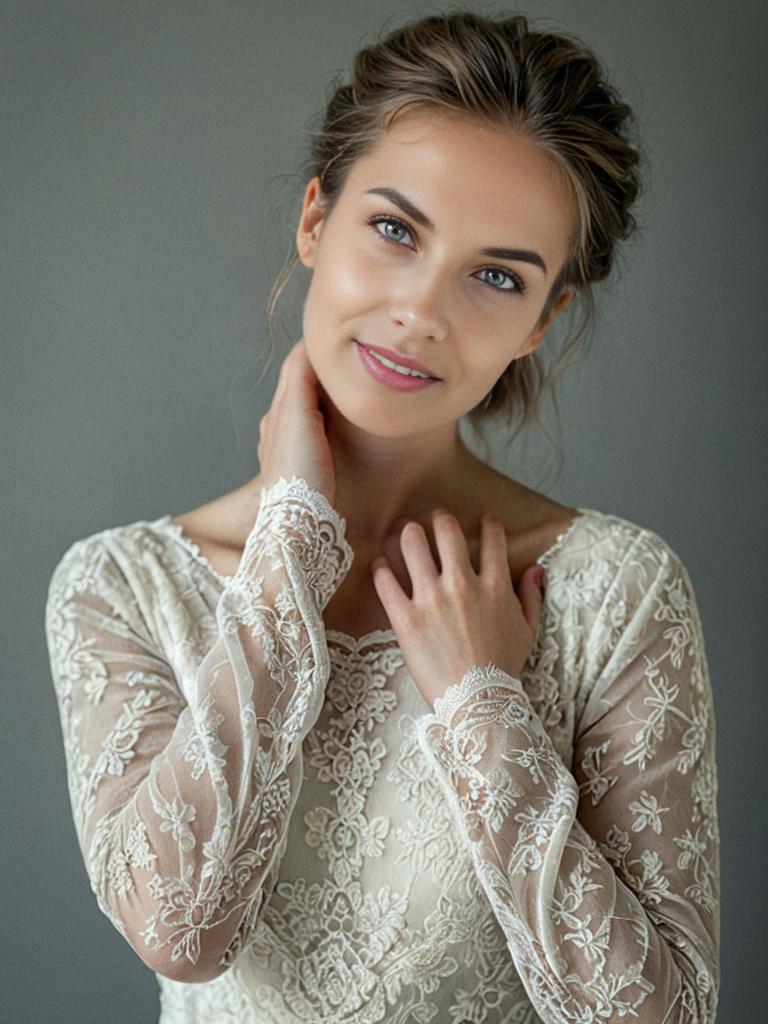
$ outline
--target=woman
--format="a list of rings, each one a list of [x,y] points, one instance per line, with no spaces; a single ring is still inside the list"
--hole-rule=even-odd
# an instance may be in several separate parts
[[[298,1021],[714,1021],[718,987],[719,872],[712,700],[698,609],[686,568],[661,536],[611,513],[566,507],[491,469],[466,448],[458,424],[520,406],[529,418],[538,400],[536,350],[561,312],[610,271],[616,243],[631,231],[638,156],[627,137],[630,114],[584,45],[561,35],[534,32],[523,17],[495,20],[461,12],[421,19],[356,55],[352,84],[336,90],[317,138],[297,231],[297,258],[312,271],[301,338],[285,358],[258,445],[260,472],[249,483],[190,513],[108,529],[73,544],[53,573],[46,622],[78,838],[98,904],[160,980],[163,1022]]]

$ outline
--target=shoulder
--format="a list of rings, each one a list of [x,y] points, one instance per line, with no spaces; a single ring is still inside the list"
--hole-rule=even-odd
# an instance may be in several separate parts
[[[69,601],[78,595],[98,595],[107,599],[112,606],[124,611],[126,606],[135,604],[134,591],[136,571],[142,557],[165,552],[168,542],[163,529],[170,519],[168,515],[154,520],[141,520],[100,530],[71,542],[54,564],[48,584],[46,606],[50,612],[51,605]]]
[[[622,515],[587,507],[579,509],[580,514],[572,523],[562,540],[545,558],[545,602],[554,617],[570,628],[590,646],[603,634],[615,638],[630,622],[669,621],[678,613],[699,621],[694,591],[687,569],[677,549],[657,530]]]
[[[587,507],[578,509],[581,513],[545,564],[546,574],[539,656],[556,661],[562,657],[572,679],[580,716],[591,694],[599,697],[598,680],[611,680],[622,668],[647,654],[655,660],[667,655],[678,665],[686,649],[694,652],[697,660],[693,675],[696,681],[703,678],[703,633],[696,596],[686,567],[678,551],[660,531],[626,516]]]
[[[652,527],[618,514],[589,507],[580,507],[547,559],[552,570],[566,571],[591,565],[614,578],[653,574],[664,568],[674,571],[686,571],[680,555],[668,540]]]
[[[110,644],[139,644],[142,649],[165,659],[173,637],[187,627],[190,614],[202,622],[209,611],[200,588],[187,570],[191,557],[174,540],[166,525],[171,517],[163,516],[156,520],[141,520],[97,531],[70,543],[53,567],[47,590],[44,613],[45,634],[51,657],[59,663],[74,657],[86,672],[99,637],[110,636]]]
[[[582,508],[580,516],[546,568],[551,597],[557,608],[568,610],[567,614],[581,626],[581,633],[594,655],[605,654],[625,632],[629,638],[636,633],[655,634],[671,629],[676,622],[684,633],[701,632],[701,625],[695,592],[686,566],[677,548],[657,530],[627,517],[591,508]]]
[[[478,506],[497,512],[504,522],[507,533],[511,564],[522,570],[535,561],[544,566],[548,577],[573,580],[576,585],[583,584],[586,592],[593,591],[602,594],[614,583],[634,577],[640,582],[657,572],[663,566],[685,572],[679,554],[654,526],[617,513],[586,506],[571,506],[560,503],[488,467],[483,467],[474,488],[476,516]]]

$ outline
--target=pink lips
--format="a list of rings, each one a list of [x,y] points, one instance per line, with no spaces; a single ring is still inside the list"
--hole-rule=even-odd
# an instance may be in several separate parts
[[[358,344],[362,344],[364,348],[378,353],[391,361],[395,362],[402,366],[419,371],[434,379],[440,379],[429,369],[419,362],[387,348],[364,343],[358,341]]]
[[[388,368],[367,351],[367,347],[356,341],[356,346],[361,363],[368,373],[380,383],[385,385],[394,390],[401,391],[414,391],[429,387],[437,383],[437,379],[431,377],[427,379],[404,375]]]

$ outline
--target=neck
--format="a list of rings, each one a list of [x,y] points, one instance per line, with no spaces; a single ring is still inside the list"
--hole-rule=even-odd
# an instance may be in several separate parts
[[[354,548],[379,549],[384,539],[397,535],[408,520],[428,521],[432,509],[443,506],[456,515],[467,505],[467,496],[485,466],[466,446],[460,436],[457,420],[416,435],[386,437],[363,430],[341,415],[331,402],[324,407],[327,437],[332,453],[336,477],[336,491],[333,507],[346,522],[345,537]],[[254,521],[263,485],[258,474],[234,491],[232,533],[243,543]]]
[[[467,477],[479,464],[460,437],[457,420],[416,435],[384,437],[370,433],[352,423],[332,407],[326,410],[326,431],[333,456],[336,475],[336,499],[333,505],[347,523],[346,536],[350,543],[378,547],[385,538],[399,531],[408,519],[426,518],[434,507],[457,508],[467,488]]]

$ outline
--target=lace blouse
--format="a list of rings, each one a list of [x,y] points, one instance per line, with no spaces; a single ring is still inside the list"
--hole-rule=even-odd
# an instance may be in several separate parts
[[[689,575],[675,552],[654,532],[613,514],[584,508],[539,561],[548,571],[537,640],[518,680],[492,664],[475,666],[430,708],[414,684],[391,629],[356,638],[324,626],[322,614],[355,557],[341,518],[323,495],[296,476],[267,488],[234,577],[217,574],[170,516],[110,528],[73,543],[54,568],[46,606],[46,635],[63,736],[70,801],[79,846],[97,904],[159,979],[161,1024],[258,1024],[576,1022],[714,1022],[719,980],[719,846],[713,705],[699,614]]]

